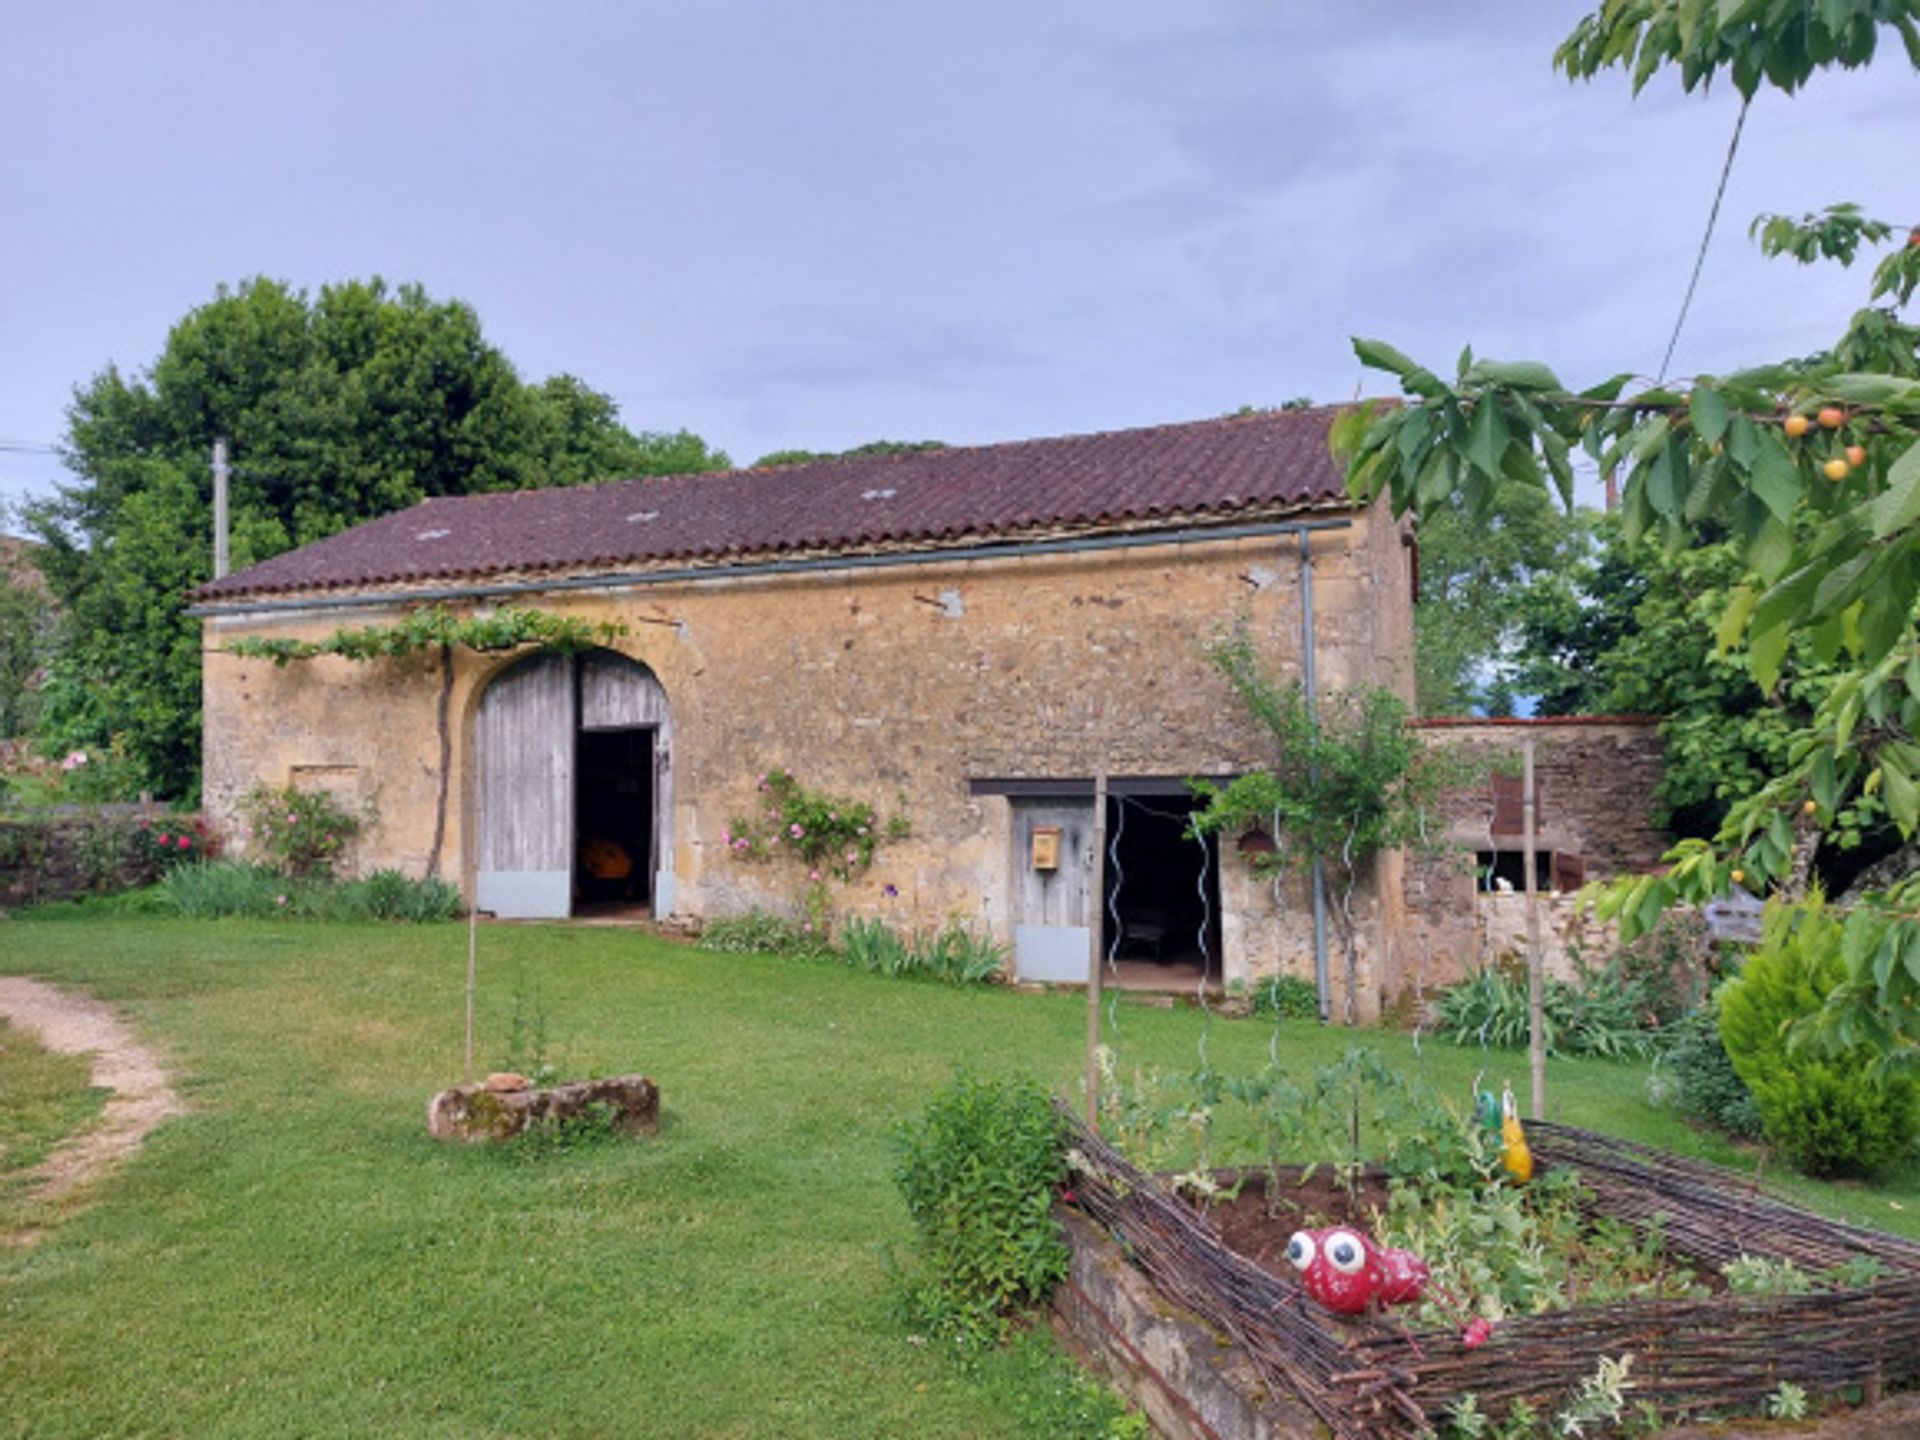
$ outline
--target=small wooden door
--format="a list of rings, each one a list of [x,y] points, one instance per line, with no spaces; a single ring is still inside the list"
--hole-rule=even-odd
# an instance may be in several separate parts
[[[539,655],[519,663],[491,682],[481,699],[476,727],[477,799],[476,907],[504,918],[566,918],[570,913],[574,847],[574,748],[576,728],[574,662],[571,656]]]
[[[1012,879],[1015,975],[1018,980],[1033,982],[1084,982],[1088,978],[1090,927],[1098,922],[1092,891],[1094,813],[1091,799],[1020,798],[1010,800],[1012,823]],[[1050,826],[1059,830],[1057,866],[1049,871],[1034,866],[1034,830]]]

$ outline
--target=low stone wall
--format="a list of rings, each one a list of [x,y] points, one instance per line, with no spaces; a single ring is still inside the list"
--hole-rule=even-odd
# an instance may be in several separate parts
[[[142,841],[142,822],[157,826],[173,818],[155,807],[119,805],[58,810],[42,814],[0,815],[0,910],[132,888],[152,883],[161,871],[158,849]],[[191,827],[190,817],[181,822]]]

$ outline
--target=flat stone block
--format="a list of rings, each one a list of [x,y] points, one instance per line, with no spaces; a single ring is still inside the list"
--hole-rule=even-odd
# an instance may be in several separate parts
[[[660,1100],[657,1085],[642,1074],[574,1082],[543,1088],[505,1088],[499,1082],[516,1077],[490,1076],[486,1082],[455,1087],[436,1094],[429,1102],[426,1127],[433,1138],[473,1143],[513,1139],[534,1124],[564,1121],[587,1113],[595,1104],[610,1107],[615,1131],[630,1135],[651,1135],[657,1132]]]

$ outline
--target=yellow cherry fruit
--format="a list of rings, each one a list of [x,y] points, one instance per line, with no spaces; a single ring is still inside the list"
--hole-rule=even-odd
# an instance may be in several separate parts
[[[1818,810],[1817,802],[1809,798],[1803,805],[1803,813],[1809,816],[1817,814]]]
[[[1811,429],[1811,422],[1807,416],[1798,414],[1790,414],[1783,423],[1783,429],[1788,436],[1798,438],[1805,435]]]
[[[1867,457],[1867,452],[1864,446],[1855,444],[1847,447],[1844,452],[1845,457],[1852,467],[1857,468],[1865,464]]]
[[[1846,418],[1844,410],[1837,406],[1824,406],[1818,412],[1818,423],[1824,428],[1831,430],[1839,429],[1844,423]]]
[[[1823,472],[1830,480],[1838,482],[1844,480],[1849,473],[1851,468],[1845,458],[1835,457],[1824,463]]]
[[[1735,868],[1730,874],[1730,879],[1732,883],[1738,885],[1744,883],[1744,872],[1740,869]]]

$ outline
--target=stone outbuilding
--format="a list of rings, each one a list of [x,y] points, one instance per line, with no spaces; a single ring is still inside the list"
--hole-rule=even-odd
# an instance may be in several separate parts
[[[194,596],[205,634],[205,805],[226,818],[254,785],[322,787],[377,817],[360,840],[356,865],[438,873],[497,916],[562,917],[609,906],[701,920],[762,908],[789,910],[808,879],[790,864],[738,860],[726,837],[732,817],[757,813],[756,780],[777,766],[811,789],[866,802],[899,823],[863,875],[828,887],[834,910],[926,927],[957,919],[1008,944],[1020,978],[1082,978],[1092,923],[1127,961],[1244,983],[1280,969],[1312,974],[1312,929],[1303,898],[1252,878],[1233,850],[1187,838],[1188,776],[1227,776],[1263,762],[1266,744],[1204,652],[1209,639],[1242,625],[1280,673],[1311,673],[1320,691],[1382,684],[1410,697],[1413,558],[1409,526],[1349,500],[1326,440],[1332,409],[1303,409],[1092,435],[552,490],[432,499],[208,584]],[[239,637],[315,639],[438,604],[468,616],[515,604],[625,627],[609,648],[576,655],[453,653],[448,677],[432,657],[357,663],[331,656],[281,667],[226,650]],[[1401,867],[1391,856],[1360,903],[1364,951],[1355,1009],[1365,1019],[1407,983],[1384,936],[1403,925]],[[1103,907],[1090,895],[1093,776],[1106,771],[1114,851]],[[588,842],[612,842],[632,863],[614,892],[582,863]]]
[[[1613,939],[1586,915],[1577,895],[1585,883],[1656,869],[1671,840],[1653,821],[1664,753],[1657,716],[1572,716],[1568,717],[1431,719],[1417,722],[1429,744],[1451,750],[1479,774],[1478,780],[1447,795],[1436,823],[1447,845],[1437,857],[1412,859],[1405,868],[1405,927],[1393,938],[1406,954],[1401,968],[1421,990],[1453,982],[1482,966],[1524,957],[1526,929],[1523,751],[1530,744],[1534,752],[1535,884],[1540,895],[1543,960],[1550,974],[1571,979],[1576,955],[1604,960]]]

